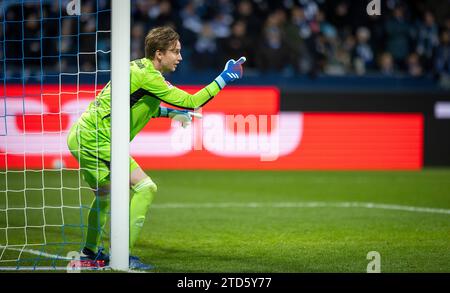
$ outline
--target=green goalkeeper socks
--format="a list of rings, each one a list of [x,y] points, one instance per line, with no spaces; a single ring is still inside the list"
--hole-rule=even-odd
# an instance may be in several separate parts
[[[144,224],[149,207],[152,202],[157,188],[155,183],[151,179],[147,177],[132,187],[134,193],[133,197],[131,201],[130,210],[130,251],[133,247],[141,231]]]
[[[146,218],[147,213],[157,188],[155,184],[151,179],[147,177],[132,187],[134,194],[131,201],[130,208],[130,249],[133,248],[136,241],[141,231]],[[86,229],[87,234],[85,246],[95,252],[96,251],[108,217],[110,202],[110,195],[106,196],[96,196],[91,205],[88,216],[88,225]]]
[[[104,229],[107,219],[109,211],[110,199],[110,195],[106,196],[96,196],[91,205],[88,216],[88,225],[86,229],[87,231],[86,242],[85,246],[95,252],[97,251],[97,246]]]

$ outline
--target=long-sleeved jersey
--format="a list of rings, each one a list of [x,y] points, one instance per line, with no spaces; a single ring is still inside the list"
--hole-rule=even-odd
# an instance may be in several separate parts
[[[130,67],[130,141],[136,136],[149,121],[153,117],[158,116],[159,106],[161,102],[187,109],[194,109],[202,106],[217,94],[220,90],[218,84],[214,81],[193,95],[186,92],[174,86],[167,82],[160,72],[154,68],[153,63],[148,58],[144,58],[131,61]],[[111,111],[110,103],[111,95],[111,84],[109,81],[93,102],[91,102],[87,109],[81,116],[77,124],[86,131],[96,133],[96,139],[110,141],[110,133]]]

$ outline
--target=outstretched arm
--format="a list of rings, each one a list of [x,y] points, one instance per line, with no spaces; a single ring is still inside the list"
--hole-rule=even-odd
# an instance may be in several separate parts
[[[190,94],[178,88],[167,83],[162,75],[158,75],[155,79],[144,82],[143,87],[145,94],[158,99],[168,104],[187,109],[195,109],[200,107],[207,103],[212,98],[222,89],[231,82],[242,77],[243,73],[242,65],[246,59],[245,57],[241,57],[238,61],[232,59],[227,62],[223,71],[215,80],[195,94]]]

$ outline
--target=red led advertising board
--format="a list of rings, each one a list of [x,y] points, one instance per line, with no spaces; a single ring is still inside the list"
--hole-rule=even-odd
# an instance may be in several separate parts
[[[255,169],[278,170],[297,169],[320,170],[357,170],[420,169],[423,165],[423,115],[419,113],[380,113],[280,112],[280,91],[275,87],[260,87],[237,86],[226,88],[202,108],[203,119],[194,119],[193,124],[184,130],[178,122],[163,118],[152,119],[131,143],[130,153],[144,169]],[[9,85],[4,88],[0,103],[0,168],[15,169],[52,168],[63,165],[67,168],[77,168],[77,162],[70,154],[66,145],[66,136],[71,126],[101,89],[90,85]],[[193,93],[202,87],[185,85],[184,90]]]

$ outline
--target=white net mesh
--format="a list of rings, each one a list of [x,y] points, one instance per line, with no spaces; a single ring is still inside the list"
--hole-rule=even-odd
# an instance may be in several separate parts
[[[0,83],[4,84],[0,97],[0,269],[51,269],[64,268],[67,264],[66,256],[71,251],[80,251],[84,244],[87,213],[93,197],[91,189],[84,183],[77,163],[68,150],[66,140],[70,128],[109,78],[109,38],[110,14],[109,1],[82,1],[79,16],[76,10],[68,11],[69,1],[1,1],[0,6]]]

